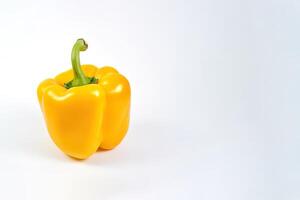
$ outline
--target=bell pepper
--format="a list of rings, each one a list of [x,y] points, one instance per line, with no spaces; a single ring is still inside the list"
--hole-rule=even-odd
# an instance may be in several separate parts
[[[59,149],[69,156],[79,159],[85,159],[94,153],[99,149],[113,149],[120,143],[126,134],[129,125],[130,103],[131,90],[128,80],[115,69],[112,67],[107,66],[99,68],[93,65],[80,65],[80,59],[79,57],[80,51],[85,51],[88,47],[87,43],[82,39],[78,39],[73,47],[71,57],[72,65],[72,69],[64,72],[51,79],[47,79],[40,83],[37,89],[38,100],[45,120],[48,131],[52,139]]]

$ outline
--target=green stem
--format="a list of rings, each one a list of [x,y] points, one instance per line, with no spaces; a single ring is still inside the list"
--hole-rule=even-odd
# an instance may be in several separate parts
[[[64,84],[64,86],[68,89],[72,87],[75,87],[90,84],[95,83],[98,81],[93,77],[88,77],[86,76],[81,68],[80,59],[80,51],[85,51],[88,47],[88,46],[84,39],[78,39],[74,45],[72,49],[71,58],[72,66],[74,75],[74,79],[69,82]]]

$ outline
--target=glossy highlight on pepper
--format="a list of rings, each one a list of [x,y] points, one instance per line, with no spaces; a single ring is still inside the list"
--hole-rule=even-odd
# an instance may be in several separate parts
[[[69,156],[79,159],[86,159],[99,149],[113,149],[122,141],[127,132],[129,124],[131,88],[128,80],[115,69],[112,67],[106,66],[99,68],[93,65],[80,65],[80,61],[79,57],[80,51],[85,51],[88,47],[86,42],[82,39],[78,39],[73,47],[71,57],[72,65],[72,69],[62,73],[51,79],[47,79],[40,83],[37,89],[37,93],[40,106],[44,116],[48,131],[52,139],[59,149]]]

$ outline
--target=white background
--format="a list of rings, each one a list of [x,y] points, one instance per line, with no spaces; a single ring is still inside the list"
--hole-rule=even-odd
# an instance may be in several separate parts
[[[300,162],[299,158],[300,144],[300,89],[300,49],[300,2],[296,0],[255,0],[251,1],[233,0],[181,0],[171,1],[163,0],[141,1],[136,0],[78,1],[13,1],[0,1],[0,59],[0,160],[0,199],[73,199],[193,199],[216,200],[300,200]],[[89,44],[89,49],[81,55],[82,63],[91,63],[98,66],[113,65],[129,79],[132,87],[132,112],[130,128],[127,137],[115,150],[96,153],[87,160],[81,162],[68,158],[57,149],[48,136],[36,96],[36,86],[42,81],[70,68],[70,52],[73,44],[79,36],[85,38]]]

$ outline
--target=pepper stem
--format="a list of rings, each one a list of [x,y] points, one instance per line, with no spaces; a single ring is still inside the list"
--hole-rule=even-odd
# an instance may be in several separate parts
[[[88,48],[88,44],[86,43],[84,39],[78,39],[74,45],[72,49],[71,58],[72,66],[74,75],[74,79],[64,84],[64,87],[68,89],[72,87],[82,86],[85,85],[90,84],[97,83],[97,79],[94,77],[88,77],[86,76],[81,68],[80,61],[80,51],[84,51]]]

